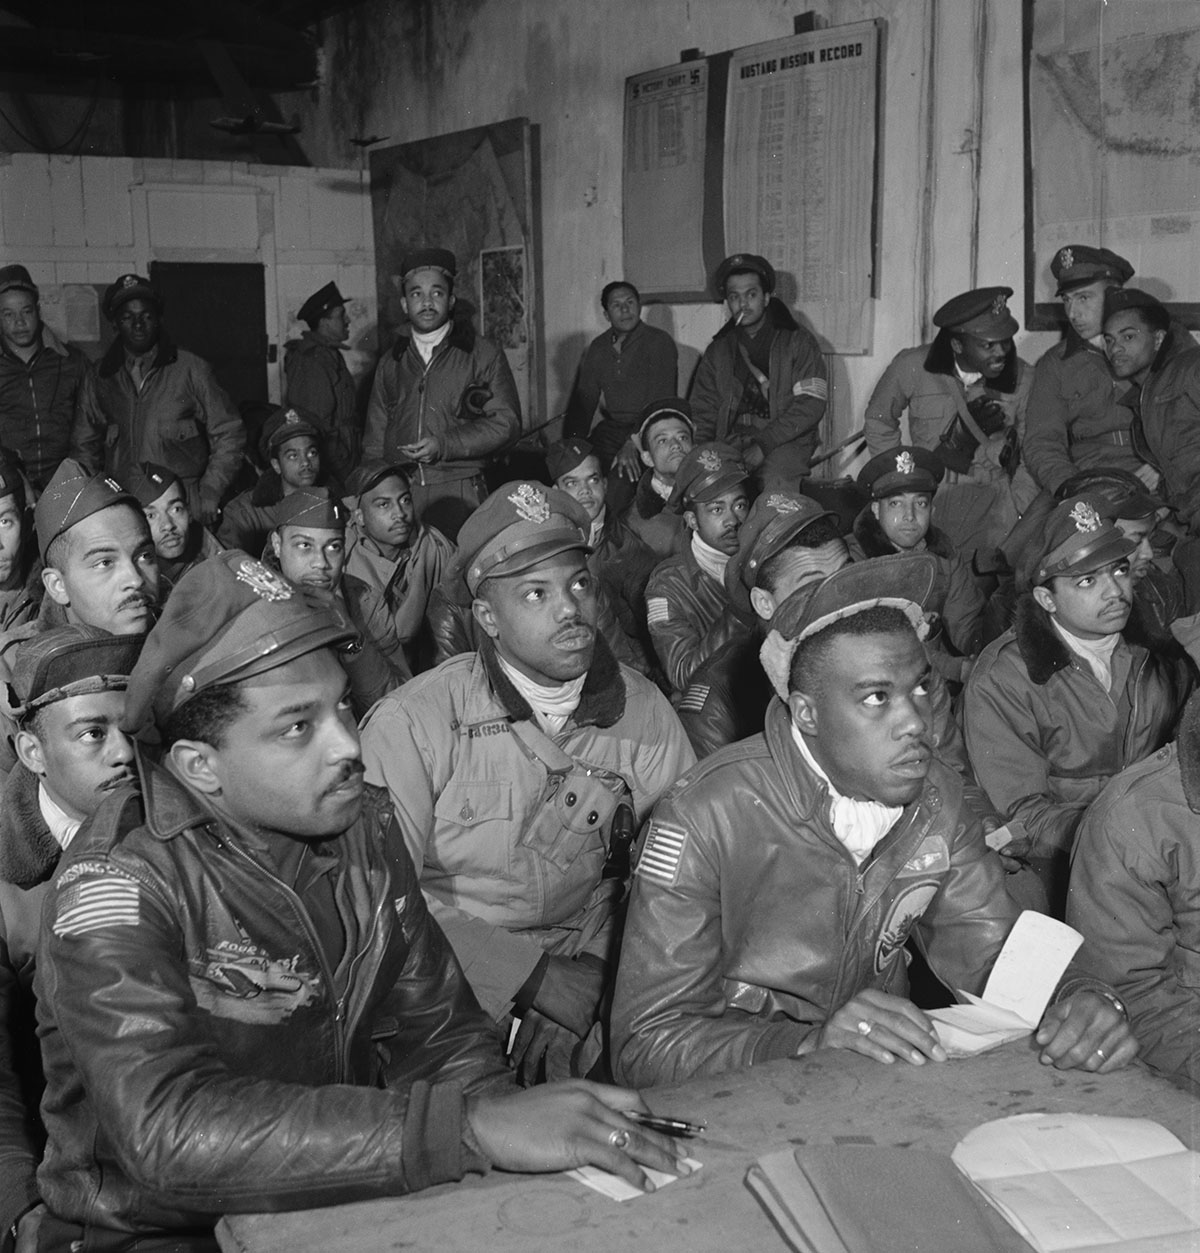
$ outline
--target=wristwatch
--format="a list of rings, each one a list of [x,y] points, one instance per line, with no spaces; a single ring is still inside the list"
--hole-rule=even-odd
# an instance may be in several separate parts
[[[1094,989],[1098,995],[1110,1002],[1119,1013],[1128,1021],[1129,1015],[1127,1008],[1122,1000],[1114,993],[1110,991],[1099,989]]]

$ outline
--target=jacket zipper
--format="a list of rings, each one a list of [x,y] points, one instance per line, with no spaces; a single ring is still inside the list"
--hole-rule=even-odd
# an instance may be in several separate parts
[[[276,885],[293,904],[301,920],[313,950],[317,957],[322,975],[331,994],[334,988],[334,978],[325,954],[308,913],[297,893],[280,879],[267,870],[236,843],[226,840],[226,845],[238,856]],[[335,1003],[335,1073],[344,1079],[346,1066],[346,1051],[344,1021],[344,1008],[345,994]]]

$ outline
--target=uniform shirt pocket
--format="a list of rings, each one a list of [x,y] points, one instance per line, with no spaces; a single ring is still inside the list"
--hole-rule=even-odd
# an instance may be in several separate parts
[[[473,874],[482,871],[506,872],[509,864],[509,845],[515,834],[512,827],[512,784],[508,781],[468,781],[449,782],[438,797],[434,808],[435,822],[434,850],[432,858],[446,870]]]

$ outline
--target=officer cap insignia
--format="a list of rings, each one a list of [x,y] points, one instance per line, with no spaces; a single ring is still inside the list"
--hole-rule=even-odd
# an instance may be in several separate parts
[[[995,297],[991,307],[991,312],[996,316],[1003,315],[1007,310],[1007,297],[1002,294],[1000,294]]]
[[[293,591],[290,585],[279,575],[257,559],[247,558],[239,563],[236,574],[237,579],[246,584],[262,599],[274,602],[291,599]]]
[[[799,502],[792,498],[780,493],[772,493],[767,500],[767,506],[778,513],[788,514],[798,512],[801,507]]]
[[[910,452],[905,451],[896,456],[896,470],[899,474],[909,476],[915,473],[916,468],[916,464]]]
[[[698,455],[698,460],[701,465],[706,471],[713,472],[718,471],[721,466],[721,462],[719,454],[710,449],[704,449]]]
[[[293,409],[289,408],[286,412],[284,418],[285,425],[292,425],[300,423],[302,419],[298,413]]]
[[[1079,500],[1070,511],[1070,515],[1079,533],[1089,533],[1100,529],[1102,525],[1100,516],[1094,507],[1085,500]]]
[[[114,479],[110,477],[106,477],[104,480],[105,483],[110,489],[123,495],[125,494],[125,489]]]
[[[514,492],[508,498],[522,518],[528,521],[540,524],[546,522],[550,517],[551,511],[550,504],[545,494],[531,484],[524,483]]]
[[[1059,262],[1061,267],[1066,270],[1072,269],[1074,265],[1074,258],[1072,249],[1068,247],[1064,247],[1059,254]]]

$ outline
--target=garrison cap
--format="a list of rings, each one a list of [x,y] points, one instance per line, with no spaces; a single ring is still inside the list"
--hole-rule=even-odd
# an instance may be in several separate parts
[[[1072,244],[1060,248],[1052,260],[1050,267],[1057,284],[1056,295],[1088,283],[1104,280],[1120,285],[1126,282],[1134,275],[1134,267],[1126,259],[1106,248],[1096,248],[1086,245]]]
[[[162,297],[149,280],[133,273],[119,276],[107,289],[102,300],[102,308],[105,315],[110,321],[115,321],[118,310],[131,300],[140,299],[152,301],[161,314],[163,306]]]
[[[34,507],[34,519],[40,554],[44,560],[51,541],[74,525],[95,513],[119,503],[129,504],[141,517],[142,509],[140,501],[113,478],[102,475],[90,476],[78,462],[68,458],[63,460]]]
[[[1137,288],[1113,288],[1106,291],[1105,296],[1103,317],[1105,322],[1116,313],[1131,309],[1144,309],[1154,317],[1165,327],[1170,324],[1170,314],[1166,307],[1150,293]]]
[[[994,340],[1012,337],[1019,330],[1019,325],[1007,308],[1007,299],[1013,295],[1013,289],[1006,287],[986,287],[965,292],[946,302],[933,314],[933,322],[937,327]]]
[[[901,445],[874,456],[864,465],[857,477],[857,483],[869,492],[872,500],[877,501],[896,494],[908,492],[934,493],[944,474],[944,465],[938,456],[925,448]]]
[[[297,315],[298,319],[315,327],[323,317],[339,306],[343,306],[347,303],[334,282],[329,282],[309,297],[300,308]]]
[[[726,565],[724,579],[726,590],[734,604],[744,612],[752,612],[749,591],[755,587],[758,573],[764,563],[788,546],[792,540],[811,524],[821,518],[835,519],[835,515],[807,496],[781,487],[762,493],[751,506],[738,534],[738,549]]]
[[[712,500],[750,478],[739,453],[730,445],[720,442],[710,442],[695,446],[685,455],[676,474],[669,506],[680,513],[691,503],[700,503]]]
[[[453,253],[445,249],[433,247],[413,250],[402,257],[400,268],[400,277],[402,282],[412,271],[429,268],[442,271],[452,280],[456,277],[457,269],[456,259]]]
[[[148,507],[161,497],[173,484],[181,483],[179,477],[169,468],[155,463],[143,462],[133,468],[125,477],[125,486],[143,508]]]
[[[644,407],[639,418],[638,438],[644,449],[648,429],[659,421],[671,418],[683,420],[694,436],[694,422],[689,402],[679,397],[670,397],[651,402]]]
[[[36,634],[15,648],[11,688],[17,699],[13,712],[18,719],[23,719],[40,708],[72,696],[112,690],[125,690],[146,636],[117,636],[91,626],[71,624]]]
[[[777,609],[760,653],[760,661],[777,694],[785,701],[789,693],[791,664],[798,646],[806,639],[838,621],[875,607],[896,607],[906,615],[920,638],[928,633],[924,611],[937,579],[937,559],[930,553],[898,553],[848,564],[825,578],[807,583],[792,593]]]
[[[356,638],[357,631],[335,600],[311,598],[261,561],[233,548],[212,556],[189,570],[174,587],[160,619],[150,633],[130,679],[123,729],[137,732],[151,713],[160,724],[186,701],[210,687],[259,675],[308,653]]]
[[[592,445],[585,438],[573,437],[553,443],[546,451],[546,461],[549,475],[552,481],[556,482],[558,478],[576,468],[589,457],[597,455]]]
[[[37,299],[39,292],[26,267],[18,264],[12,264],[0,267],[0,295],[12,290],[22,290],[30,293]]]
[[[725,284],[731,274],[739,272],[751,272],[759,276],[765,293],[769,294],[775,290],[776,278],[774,269],[764,257],[755,254],[739,253],[727,257],[721,262],[716,271],[713,282],[713,288],[718,301],[725,300]]]
[[[286,496],[275,509],[275,528],[278,532],[285,525],[304,526],[321,529],[344,530],[349,520],[349,511],[341,501],[331,496],[327,486],[301,487]]]
[[[1032,584],[1038,586],[1055,577],[1086,574],[1128,555],[1137,547],[1137,541],[1125,537],[1116,525],[1104,518],[1105,504],[1102,498],[1079,495],[1060,502],[1047,518],[1042,530],[1035,561],[1031,563],[1033,571]]]
[[[517,574],[552,556],[575,549],[591,553],[587,541],[591,525],[585,510],[565,492],[528,481],[513,481],[496,489],[463,524],[458,537],[459,561],[468,590],[474,594],[485,579]]]
[[[351,471],[346,481],[346,487],[349,494],[358,498],[379,485],[383,480],[394,475],[402,478],[408,483],[411,463],[397,463],[382,459],[371,459],[360,464]]]
[[[280,405],[266,418],[260,438],[260,445],[264,453],[269,457],[284,443],[289,439],[300,436],[309,436],[317,440],[321,438],[322,432],[315,418],[306,410],[293,406],[284,406]]]

